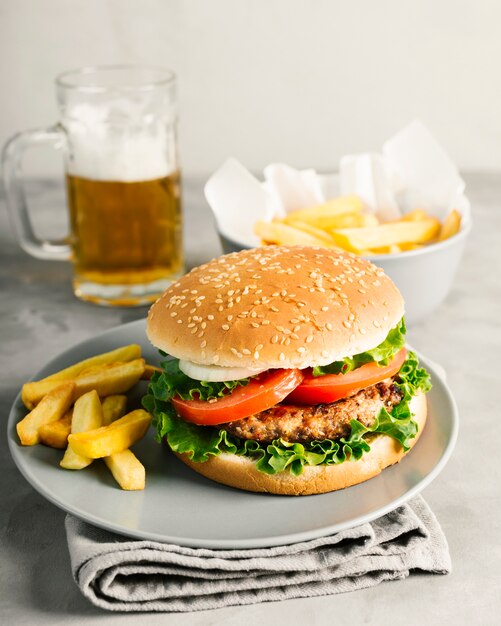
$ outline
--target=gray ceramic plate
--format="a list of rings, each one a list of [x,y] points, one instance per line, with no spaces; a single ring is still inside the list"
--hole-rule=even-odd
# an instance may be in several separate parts
[[[58,464],[63,452],[42,446],[22,447],[18,442],[14,424],[26,413],[19,397],[15,401],[8,420],[8,436],[11,453],[20,471],[36,490],[60,508],[95,525],[132,537],[209,548],[244,548],[272,546],[310,539],[370,521],[403,503],[426,487],[442,470],[454,447],[458,425],[457,408],[449,390],[436,367],[424,359],[424,364],[432,374],[434,386],[429,395],[429,418],[420,442],[400,464],[387,469],[379,476],[365,483],[340,491],[316,496],[290,497],[248,493],[217,484],[191,471],[154,440],[152,431],[133,448],[146,467],[147,482],[145,491],[126,492],[119,489],[103,463],[97,462],[82,471],[71,472],[60,469]],[[146,340],[144,320],[117,327],[72,347],[54,359],[36,375],[37,379],[84,358],[132,342],[141,344],[146,358],[151,362],[158,361],[158,355]],[[144,388],[131,395],[131,405],[139,400]]]

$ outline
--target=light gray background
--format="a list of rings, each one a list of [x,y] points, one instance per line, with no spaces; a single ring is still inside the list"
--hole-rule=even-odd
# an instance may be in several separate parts
[[[250,169],[260,169],[270,161],[284,161],[299,167],[336,168],[341,154],[377,149],[386,138],[417,116],[424,120],[462,168],[501,168],[500,64],[501,60],[501,2],[494,0],[0,0],[0,66],[2,74],[2,95],[0,105],[0,143],[15,131],[52,123],[57,116],[52,80],[60,71],[86,65],[117,63],[143,63],[169,66],[179,73],[182,165],[186,175],[212,172],[229,154],[239,157]],[[40,157],[31,156],[27,166],[36,175],[58,170],[58,159],[48,157],[46,149]]]

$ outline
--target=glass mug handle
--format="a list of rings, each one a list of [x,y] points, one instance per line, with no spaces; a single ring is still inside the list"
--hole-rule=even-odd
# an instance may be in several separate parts
[[[21,132],[10,139],[4,148],[2,156],[4,183],[8,208],[11,220],[20,245],[27,253],[39,259],[62,260],[69,260],[71,256],[71,247],[63,240],[53,241],[40,239],[34,231],[29,212],[24,189],[22,175],[22,162],[24,154],[27,148],[36,144],[51,144],[57,149],[66,146],[67,142],[65,132],[59,124],[45,129]]]

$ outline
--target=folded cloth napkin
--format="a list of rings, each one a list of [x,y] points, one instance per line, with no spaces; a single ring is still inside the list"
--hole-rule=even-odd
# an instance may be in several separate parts
[[[374,586],[383,581],[406,578],[413,570],[437,574],[449,574],[451,566],[447,542],[435,517],[423,499],[419,497],[372,522],[328,536],[295,544],[262,549],[218,550],[185,547],[151,541],[131,540],[92,526],[71,516],[66,517],[66,529],[74,579],[86,598],[98,607],[115,611],[161,611],[184,612],[296,598],[335,594]]]

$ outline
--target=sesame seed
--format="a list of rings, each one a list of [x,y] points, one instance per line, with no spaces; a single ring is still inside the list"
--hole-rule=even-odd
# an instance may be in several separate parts
[[[228,324],[224,324],[220,327],[225,331],[229,330],[229,328],[230,328]]]
[[[351,328],[351,326],[350,322],[345,320],[344,322],[343,320],[343,325],[347,328]]]
[[[207,344],[207,341],[205,340],[203,340],[200,345],[201,348],[205,348]]]
[[[260,354],[259,353],[258,351],[255,351],[253,357],[254,355],[254,357],[256,360],[259,359]]]
[[[259,324],[255,322],[251,322],[251,326],[254,328],[259,328],[260,325]]]
[[[278,343],[279,339],[278,335],[274,335],[271,339],[271,343],[274,344]]]
[[[364,328],[360,328],[359,330],[360,334],[364,335],[366,334],[366,330]]]
[[[183,322],[183,320],[182,319],[178,319],[177,322],[178,324],[182,324]]]
[[[313,341],[314,337],[313,335],[308,335],[306,339],[306,343],[311,343]]]
[[[177,316],[177,312],[174,311],[173,310],[170,314],[171,317],[175,317]]]
[[[376,320],[374,320],[373,323],[376,328],[379,328],[380,327],[380,323]]]
[[[251,353],[251,351],[249,349],[245,348],[242,351],[242,353],[246,355],[250,355]]]
[[[286,360],[285,359],[285,355],[282,351],[279,356],[279,360],[282,361]]]
[[[329,307],[328,306],[324,306],[320,309],[325,312],[328,311]]]
[[[300,353],[304,353],[306,350],[306,348],[302,346],[298,348],[297,347],[297,352]]]
[[[331,323],[329,322],[325,324],[327,325],[326,326],[327,330],[332,331],[333,328]]]

